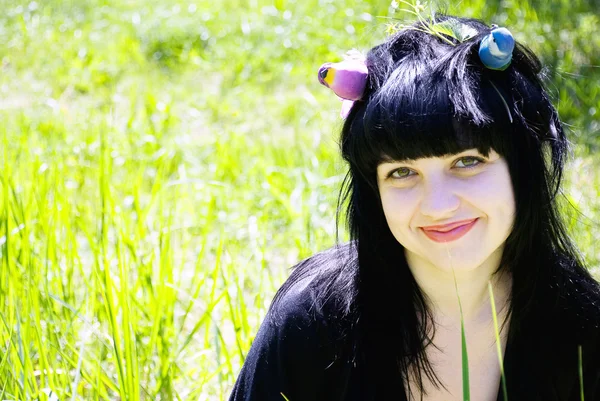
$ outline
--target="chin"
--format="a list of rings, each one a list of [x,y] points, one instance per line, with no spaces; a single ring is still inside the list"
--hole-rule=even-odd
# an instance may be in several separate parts
[[[455,260],[451,263],[447,262],[448,261],[442,262],[432,262],[436,268],[443,271],[452,272],[453,270],[457,272],[461,271],[463,272],[476,270],[481,264],[479,263],[475,263],[468,261]]]
[[[439,269],[451,272],[453,268],[456,271],[472,271],[477,269],[483,265],[489,260],[493,253],[486,253],[485,255],[481,253],[476,254],[460,252],[459,250],[449,250],[449,253],[440,254],[439,253],[435,259],[430,259],[430,262]]]

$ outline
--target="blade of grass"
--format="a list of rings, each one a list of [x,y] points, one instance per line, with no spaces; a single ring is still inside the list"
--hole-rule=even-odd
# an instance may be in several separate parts
[[[465,330],[464,325],[464,321],[462,318],[462,307],[460,307],[461,311],[461,344],[462,366],[462,370],[463,392],[463,401],[470,401],[470,389],[469,376],[468,355]]]
[[[491,304],[493,321],[494,326],[494,330],[496,341],[497,351],[501,374],[502,388],[503,389],[504,401],[508,401],[508,397],[506,381],[504,370],[503,361],[503,354],[501,344],[497,315],[495,303],[491,281],[489,281],[488,284],[489,295]]]
[[[110,165],[105,130],[101,128],[100,141],[101,145],[100,154],[100,172],[99,179],[101,210],[100,257],[102,261],[103,275],[103,287],[101,291],[105,301],[104,303],[111,329],[113,339],[112,343],[115,354],[117,368],[120,386],[119,391],[120,397],[125,400],[129,399],[128,396],[126,374],[122,352],[122,343],[118,320],[118,305],[114,297],[115,286],[110,271],[110,258],[108,249],[109,239],[110,219],[112,215],[112,206],[109,183]]]
[[[468,353],[466,339],[466,335],[464,325],[464,318],[461,301],[459,293],[457,280],[456,277],[456,273],[452,264],[452,259],[449,248],[447,246],[446,249],[452,270],[454,282],[459,308],[461,323],[461,359],[462,373],[463,395],[463,401],[470,401],[470,389],[469,374]]]
[[[581,401],[584,401],[584,391],[583,372],[583,368],[582,351],[582,347],[580,344],[578,347],[578,370],[580,389],[580,395]]]
[[[118,293],[119,303],[121,306],[121,321],[123,333],[123,344],[125,356],[125,361],[127,369],[127,377],[126,377],[128,389],[130,396],[129,400],[134,401],[139,401],[139,377],[137,363],[137,350],[135,342],[133,323],[130,313],[131,311],[129,300],[130,295],[129,290],[129,281],[127,265],[124,260],[122,245],[121,241],[117,239],[115,246],[119,268],[120,291]]]

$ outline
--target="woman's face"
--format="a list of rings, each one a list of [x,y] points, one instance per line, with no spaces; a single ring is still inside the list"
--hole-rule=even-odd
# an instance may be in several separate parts
[[[480,266],[494,253],[502,252],[503,246],[512,229],[515,212],[515,201],[507,164],[504,158],[492,150],[486,158],[474,148],[454,155],[401,161],[387,161],[379,165],[377,171],[379,191],[386,220],[395,238],[405,249],[407,260],[419,260],[430,263],[441,270],[471,270]]]

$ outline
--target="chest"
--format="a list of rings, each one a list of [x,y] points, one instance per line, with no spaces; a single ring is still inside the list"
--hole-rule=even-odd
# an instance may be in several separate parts
[[[424,401],[463,401],[463,381],[461,335],[460,328],[454,328],[438,327],[436,331],[433,344],[427,347],[426,352],[429,360],[436,374],[442,385],[438,386],[431,380],[425,376],[423,377],[425,393],[422,399]],[[501,379],[501,373],[498,347],[493,327],[484,326],[482,327],[466,327],[467,347],[468,358],[470,399],[480,401],[496,401]],[[422,396],[416,392],[414,377],[411,381],[411,391],[413,399],[420,400]],[[506,344],[506,336],[500,336],[501,356],[503,357]]]

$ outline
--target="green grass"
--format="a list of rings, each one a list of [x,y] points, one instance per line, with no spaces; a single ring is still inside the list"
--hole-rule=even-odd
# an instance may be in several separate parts
[[[384,38],[388,1],[356,1],[352,8],[336,0],[160,1],[56,0],[24,3],[0,0],[0,119],[0,399],[121,400],[225,400],[271,298],[295,262],[334,243],[337,191],[345,171],[337,152],[340,102],[316,82],[316,70],[323,61],[336,61],[350,48],[366,49]],[[524,39],[551,64],[550,76],[555,98],[578,144],[569,177],[568,195],[587,217],[573,215],[570,225],[592,267],[599,266],[600,254],[596,244],[600,180],[593,156],[600,106],[597,86],[600,44],[591,30],[598,22],[593,6],[582,1],[556,1],[553,10],[543,2],[503,2],[504,6],[488,6],[481,0],[462,1],[461,11],[508,23],[519,39]],[[549,42],[545,28],[564,25],[558,42]]]

